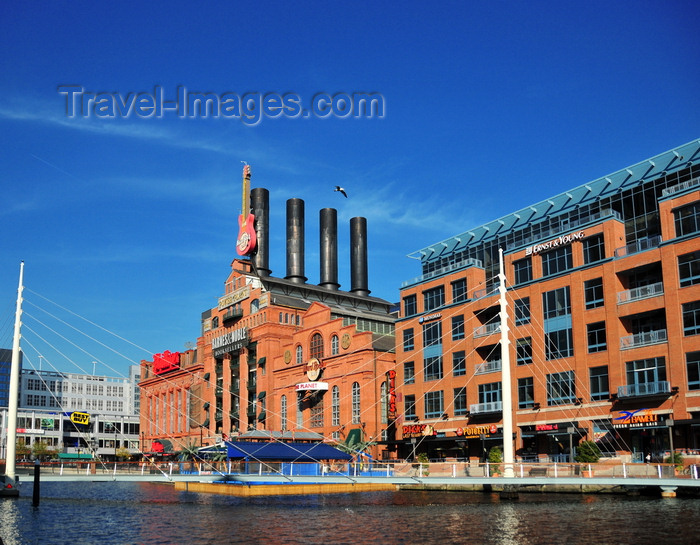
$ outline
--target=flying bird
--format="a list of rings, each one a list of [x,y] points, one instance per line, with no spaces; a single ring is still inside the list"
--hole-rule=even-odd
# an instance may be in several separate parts
[[[335,186],[335,187],[334,191],[339,192],[345,197],[347,198],[348,197],[344,188],[343,188],[339,186]]]

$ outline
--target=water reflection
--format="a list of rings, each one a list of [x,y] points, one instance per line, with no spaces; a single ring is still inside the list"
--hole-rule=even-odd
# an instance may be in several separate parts
[[[16,500],[8,498],[0,499],[0,529],[2,529],[1,535],[4,545],[20,545],[19,522],[19,511]]]
[[[496,494],[412,491],[330,495],[239,498],[177,491],[166,485],[115,483],[67,484],[43,483],[41,505],[36,509],[31,506],[31,487],[24,487],[20,499],[0,501],[0,536],[6,545],[50,544],[55,545],[120,545],[264,543],[281,544],[303,543],[364,544],[484,544],[488,545],[566,543],[571,545],[595,543],[633,544],[670,542],[682,544],[696,542],[695,528],[700,522],[700,499],[665,500],[648,498],[543,494],[521,494],[519,500],[504,501]]]

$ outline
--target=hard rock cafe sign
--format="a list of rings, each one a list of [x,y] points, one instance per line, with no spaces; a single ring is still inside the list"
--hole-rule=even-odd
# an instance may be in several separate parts
[[[315,382],[319,380],[321,376],[323,369],[321,362],[316,358],[311,358],[307,363],[305,367],[306,376],[310,382]]]

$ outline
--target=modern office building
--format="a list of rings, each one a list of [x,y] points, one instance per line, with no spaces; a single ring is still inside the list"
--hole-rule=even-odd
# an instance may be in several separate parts
[[[49,450],[56,451],[58,459],[72,460],[77,459],[99,459],[111,461],[117,459],[120,449],[126,449],[133,458],[140,457],[141,449],[139,430],[139,419],[137,415],[115,414],[102,414],[78,411],[64,412],[46,409],[31,409],[19,408],[17,416],[17,440],[25,445],[31,452],[36,442],[43,442]],[[4,459],[6,454],[8,412],[5,407],[0,412],[1,429],[0,438],[0,459]],[[28,453],[27,460],[32,457]]]
[[[21,392],[19,406],[25,409],[59,409],[65,412],[82,411],[106,414],[116,414],[133,415],[138,414],[139,400],[138,382],[139,366],[133,365],[129,369],[130,377],[117,377],[28,369],[22,370],[20,388]]]
[[[264,188],[253,189],[251,201],[255,222],[255,251],[233,261],[216,306],[202,313],[202,334],[193,353],[183,364],[182,354],[157,354],[152,361],[142,361],[141,376],[142,405],[141,420],[146,442],[170,441],[177,451],[187,444],[214,444],[229,437],[242,435],[284,439],[323,438],[329,441],[345,441],[351,433],[357,441],[386,436],[388,424],[379,411],[381,394],[388,398],[387,373],[394,368],[394,314],[391,303],[371,296],[367,284],[367,231],[365,218],[352,218],[350,226],[351,248],[351,290],[339,290],[337,254],[337,214],[333,208],[320,211],[321,247],[320,284],[308,284],[304,265],[304,202],[299,199],[287,200],[287,274],[282,278],[272,276],[269,266],[269,194]]]
[[[482,458],[489,447],[502,444],[503,411],[513,411],[515,451],[522,458],[565,459],[581,439],[594,440],[609,454],[640,462],[647,454],[657,457],[673,448],[700,449],[700,143],[699,139],[418,250],[422,275],[401,284],[401,315],[397,325],[397,388],[400,417],[397,439],[401,458],[425,451],[431,458],[454,457]],[[503,252],[508,317],[505,325],[501,320],[498,288],[499,250]],[[503,407],[501,372],[504,360],[510,362],[512,407]],[[502,329],[506,329],[508,343],[500,343]]]
[[[85,458],[99,456],[104,459],[114,459],[118,449],[125,448],[134,456],[140,454],[140,442],[138,408],[138,382],[139,366],[134,365],[129,368],[129,378],[27,369],[23,369],[20,376],[20,394],[17,430],[17,438],[30,448],[36,441],[43,441],[49,448],[57,451],[60,458],[80,457]],[[3,423],[1,443],[2,453],[6,447],[7,409],[2,412]]]

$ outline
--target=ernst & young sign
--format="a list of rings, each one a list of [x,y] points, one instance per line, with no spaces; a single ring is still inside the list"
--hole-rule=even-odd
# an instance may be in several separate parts
[[[527,256],[535,254],[548,250],[553,249],[559,246],[570,244],[573,242],[584,238],[584,231],[580,231],[575,233],[560,236],[557,238],[541,244],[538,244],[525,248],[525,255]]]

